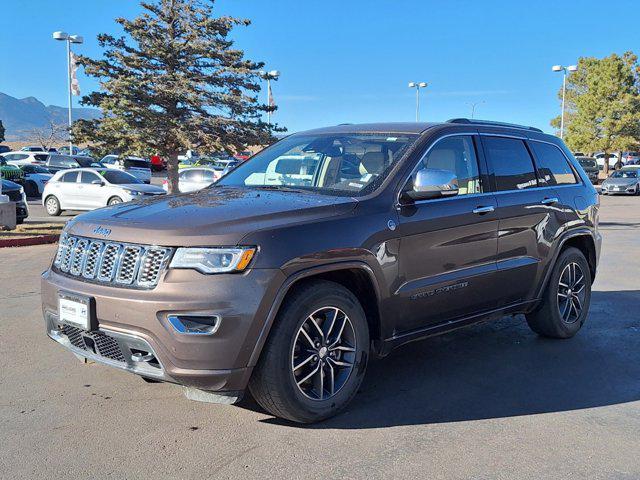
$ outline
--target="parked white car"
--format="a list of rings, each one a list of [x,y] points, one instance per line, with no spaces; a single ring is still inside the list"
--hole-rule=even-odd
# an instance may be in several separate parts
[[[151,180],[151,164],[148,160],[138,157],[129,156],[123,157],[116,155],[107,155],[102,158],[101,162],[106,168],[119,170],[130,174],[145,183],[149,184]]]
[[[604,167],[604,153],[600,152],[593,155],[596,160],[601,171]],[[613,153],[613,152],[609,154],[609,167],[612,169],[618,160],[618,153]],[[623,162],[624,164],[624,159]]]
[[[199,190],[208,186],[218,180],[221,176],[221,170],[208,167],[194,167],[184,169],[179,172],[179,192],[191,192]],[[168,184],[167,180],[163,180],[163,189],[168,191]]]
[[[42,202],[48,214],[54,216],[60,215],[63,210],[91,210],[109,205],[113,205],[138,199],[146,198],[166,193],[161,187],[145,184],[130,174],[118,170],[106,169],[86,169],[70,169],[57,172],[46,185],[42,197]]]
[[[46,162],[49,156],[49,154],[45,152],[37,152],[15,151],[7,152],[1,155],[10,165],[19,166],[31,164],[42,164]]]
[[[37,197],[41,196],[47,183],[53,176],[47,169],[39,165],[21,165],[20,167],[24,174],[23,184],[25,193],[27,197]]]

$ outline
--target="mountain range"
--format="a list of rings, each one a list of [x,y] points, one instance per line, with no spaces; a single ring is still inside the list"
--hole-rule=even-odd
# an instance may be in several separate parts
[[[19,99],[0,92],[0,117],[5,129],[5,137],[6,141],[27,140],[31,138],[33,129],[47,128],[52,120],[56,124],[66,125],[68,121],[68,108],[51,105],[47,106],[33,96]],[[100,110],[93,108],[72,108],[72,120],[100,118]]]

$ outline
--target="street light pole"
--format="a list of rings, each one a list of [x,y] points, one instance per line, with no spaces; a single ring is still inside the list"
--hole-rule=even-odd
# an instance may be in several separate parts
[[[69,154],[73,155],[73,146],[71,134],[72,120],[72,101],[71,58],[71,43],[82,44],[83,42],[83,37],[78,35],[70,35],[62,31],[57,31],[53,33],[53,39],[66,42],[67,67],[68,99],[68,116],[69,138]]]
[[[270,80],[277,80],[281,74],[278,70],[264,71],[262,70],[258,72],[261,77],[266,80],[267,84],[267,105],[269,108],[267,111],[267,121],[269,128],[271,125],[271,111],[270,109],[272,102],[272,96],[270,84]]]
[[[476,107],[481,104],[483,104],[486,102],[483,100],[481,101],[469,103],[468,104],[471,108],[471,119],[474,119],[475,111]]]
[[[429,85],[425,82],[409,82],[408,87],[411,88],[415,88],[416,90],[416,122],[418,122],[420,117],[420,109],[419,92],[420,88],[425,88]]]
[[[560,65],[555,65],[552,67],[552,71],[557,72],[563,71],[562,101],[561,106],[561,117],[560,134],[560,138],[563,139],[564,135],[564,127],[565,107],[566,85],[567,72],[576,72],[578,68],[575,64],[567,67]]]

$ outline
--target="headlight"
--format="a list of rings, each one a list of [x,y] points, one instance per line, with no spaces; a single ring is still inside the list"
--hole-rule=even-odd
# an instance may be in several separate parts
[[[127,192],[132,196],[143,196],[144,194],[144,192],[137,191],[133,191],[131,190]]]
[[[249,264],[255,253],[256,249],[252,247],[239,247],[237,248],[178,248],[169,267],[171,268],[194,269],[202,273],[207,274],[240,271],[244,270]]]

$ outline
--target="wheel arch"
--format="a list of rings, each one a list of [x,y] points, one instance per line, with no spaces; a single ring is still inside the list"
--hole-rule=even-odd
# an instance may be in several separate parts
[[[536,298],[540,298],[546,288],[554,268],[561,253],[567,248],[572,247],[579,249],[584,254],[590,269],[592,283],[594,281],[597,269],[597,259],[596,242],[593,233],[588,229],[581,229],[569,233],[560,239],[554,252],[553,259],[549,264],[542,283],[537,293]]]
[[[271,307],[269,313],[251,354],[248,366],[253,367],[257,364],[276,317],[282,306],[284,300],[298,288],[305,284],[314,280],[328,280],[339,284],[351,291],[359,300],[364,310],[369,325],[370,337],[372,341],[379,340],[381,335],[380,293],[378,284],[373,270],[364,262],[356,261],[352,262],[342,262],[306,269],[296,273],[287,278],[279,290]]]

